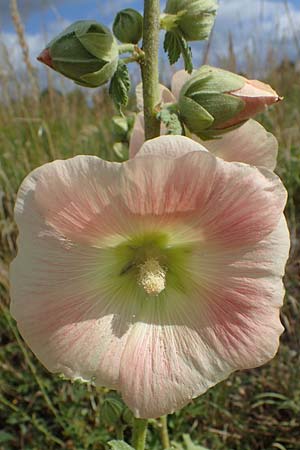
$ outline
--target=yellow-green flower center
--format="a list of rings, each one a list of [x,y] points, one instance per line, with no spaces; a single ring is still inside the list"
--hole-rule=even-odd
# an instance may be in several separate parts
[[[156,296],[160,294],[164,290],[166,286],[166,270],[161,267],[158,260],[153,258],[148,258],[144,263],[139,266],[138,284],[143,287],[146,293],[152,296]]]

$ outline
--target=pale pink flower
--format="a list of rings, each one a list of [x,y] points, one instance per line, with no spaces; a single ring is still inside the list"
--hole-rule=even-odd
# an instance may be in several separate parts
[[[15,216],[19,231],[18,252],[10,271],[12,311],[22,335],[35,354],[48,369],[74,379],[92,380],[96,383],[120,391],[126,403],[138,417],[157,417],[180,408],[237,369],[256,367],[271,359],[277,351],[279,337],[283,330],[278,316],[284,293],[282,278],[289,247],[289,238],[283,212],[287,194],[278,177],[270,171],[238,163],[228,163],[206,151],[197,142],[181,136],[165,136],[146,142],[136,158],[121,164],[106,162],[94,156],[78,156],[69,160],[52,162],[33,171],[22,183],[17,197]]]
[[[217,156],[227,161],[241,162],[274,170],[276,166],[277,155],[278,151],[278,144],[276,138],[270,133],[266,131],[264,127],[254,120],[250,119],[243,125],[236,129],[225,134],[220,138],[202,142],[197,136],[193,135],[191,137]],[[185,82],[191,77],[186,71],[180,70],[174,74],[171,83],[171,91],[164,86],[160,85],[162,104],[176,102],[179,97],[180,91]],[[130,142],[130,157],[133,158],[141,148],[145,140],[144,131],[144,117],[141,111],[136,118]],[[142,91],[142,85],[139,84],[136,91],[138,109],[143,110]],[[265,86],[266,94],[268,86],[263,83],[253,80],[249,80],[243,90],[244,94],[250,95],[247,89],[250,83],[260,86],[261,85]],[[166,129],[162,127],[161,133],[166,133]],[[256,92],[253,87],[253,96]],[[251,103],[248,104],[250,109]],[[274,91],[270,88],[273,93]]]

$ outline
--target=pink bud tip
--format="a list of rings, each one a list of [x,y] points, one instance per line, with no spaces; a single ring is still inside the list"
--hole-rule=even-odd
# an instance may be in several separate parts
[[[50,52],[48,48],[47,48],[43,50],[37,58],[37,60],[47,65],[52,68],[53,68],[52,58],[51,57]]]

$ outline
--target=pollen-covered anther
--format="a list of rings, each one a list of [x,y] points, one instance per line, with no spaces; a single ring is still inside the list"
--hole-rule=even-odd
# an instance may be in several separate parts
[[[139,273],[138,284],[143,287],[147,294],[154,296],[158,295],[165,289],[166,285],[166,270],[161,267],[158,260],[153,258],[148,258],[144,263],[139,266],[140,271]]]

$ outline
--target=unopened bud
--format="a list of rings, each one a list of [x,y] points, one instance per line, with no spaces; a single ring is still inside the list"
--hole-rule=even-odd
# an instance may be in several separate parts
[[[194,72],[192,76],[183,86],[181,90],[178,105],[181,118],[189,130],[193,133],[203,138],[210,138],[215,137],[240,125],[250,118],[263,111],[269,106],[277,102],[282,99],[278,95],[270,86],[255,80],[247,80],[246,78],[224,70],[208,66],[203,66],[198,71]]]
[[[216,0],[168,0],[165,9],[165,13],[161,18],[161,27],[169,31],[173,31],[178,30],[187,41],[193,41],[206,39],[208,38],[214,23],[218,5]]]
[[[116,70],[118,62],[118,45],[113,35],[108,28],[94,21],[77,21],[68,27],[48,44],[45,50],[39,55],[38,60],[42,62],[65,76],[73,80],[78,84],[87,87],[97,87],[106,83],[112,77]]]
[[[101,408],[101,418],[106,425],[114,425],[120,421],[125,406],[123,402],[119,396],[116,393],[112,392],[107,394],[103,401]]]
[[[142,37],[143,29],[143,18],[141,14],[137,11],[131,8],[126,9],[122,10],[116,15],[113,25],[113,30],[114,34],[120,42],[124,43],[128,43],[137,44]]]

